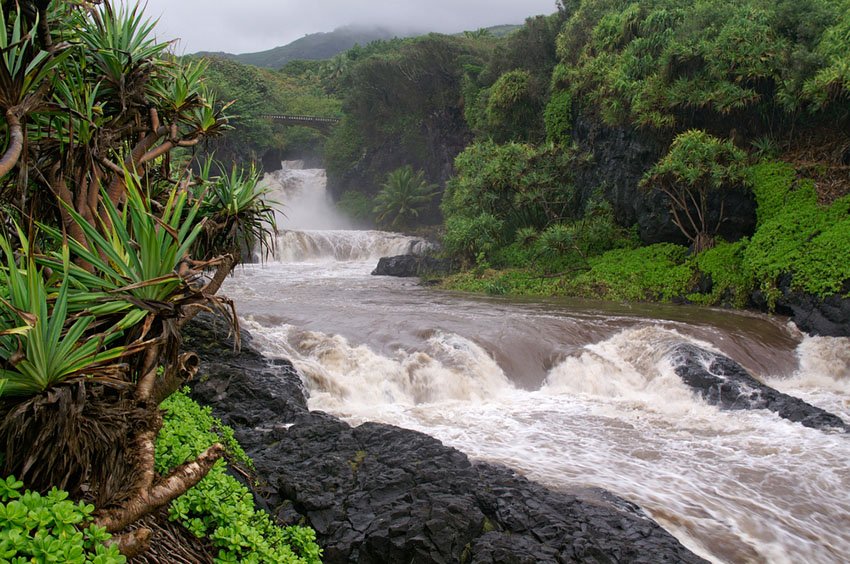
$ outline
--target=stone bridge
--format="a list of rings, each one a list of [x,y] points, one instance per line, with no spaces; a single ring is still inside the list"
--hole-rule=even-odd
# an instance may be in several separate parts
[[[321,129],[325,129],[336,125],[340,122],[340,118],[336,117],[325,117],[301,115],[266,114],[260,117],[279,123],[290,125],[296,125]]]

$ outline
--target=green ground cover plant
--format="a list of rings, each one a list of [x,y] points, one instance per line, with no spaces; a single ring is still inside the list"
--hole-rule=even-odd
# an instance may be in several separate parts
[[[94,506],[83,502],[74,502],[68,499],[68,493],[54,488],[45,495],[23,489],[23,482],[11,476],[0,480],[0,563],[21,564],[32,562],[75,564],[123,564],[127,560],[115,547],[104,544],[112,537],[105,529],[91,523]]]
[[[316,564],[320,562],[321,551],[315,541],[315,532],[311,529],[299,526],[279,527],[267,513],[255,508],[253,496],[249,490],[228,473],[225,461],[221,459],[200,483],[172,503],[169,509],[169,518],[179,521],[198,537],[208,537],[219,551],[216,562],[230,562],[298,564]],[[159,471],[164,472],[194,458],[215,442],[222,442],[227,448],[229,461],[250,467],[252,463],[233,437],[233,431],[211,415],[210,408],[200,406],[188,397],[188,389],[171,395],[162,405],[166,413],[164,426],[159,435],[156,446],[156,464]]]

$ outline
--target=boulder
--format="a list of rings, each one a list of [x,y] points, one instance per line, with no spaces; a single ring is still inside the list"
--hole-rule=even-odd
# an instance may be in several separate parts
[[[380,258],[377,267],[370,273],[374,275],[404,277],[414,277],[438,274],[449,274],[452,270],[452,261],[448,259],[439,259],[428,256],[404,255]]]
[[[811,335],[841,337],[850,337],[850,296],[850,281],[846,282],[841,292],[825,297],[820,297],[792,289],[791,276],[783,276],[779,283],[779,288],[783,295],[777,300],[777,307],[783,310],[789,314],[799,329]]]
[[[752,409],[766,409],[774,412],[781,417],[808,427],[826,430],[841,430],[847,432],[850,428],[841,418],[822,409],[811,405],[798,398],[785,394],[758,381],[736,362],[727,357],[706,350],[690,344],[682,344],[675,347],[670,354],[677,373],[684,383],[694,390],[701,398],[710,404],[729,410]]]

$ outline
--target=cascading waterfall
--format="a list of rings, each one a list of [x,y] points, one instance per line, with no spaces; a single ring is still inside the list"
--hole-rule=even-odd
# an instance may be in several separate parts
[[[392,236],[375,232],[334,230],[285,233],[281,239],[290,243],[266,267],[250,266],[228,283],[227,294],[234,298],[256,344],[269,355],[290,358],[304,377],[311,407],[334,413],[353,424],[376,420],[422,431],[479,459],[500,462],[553,488],[600,486],[639,504],[691,549],[714,562],[843,562],[850,553],[850,436],[806,428],[765,411],[723,411],[698,399],[676,376],[670,350],[684,341],[734,357],[766,383],[850,420],[850,339],[804,337],[780,319],[745,313],[710,310],[464,296],[430,290],[408,280],[369,276],[377,255],[415,251],[416,239],[400,238],[396,248]],[[298,172],[305,177],[322,173]]]
[[[326,191],[326,180],[325,171],[321,169],[303,169],[302,161],[285,161],[281,170],[266,175],[262,183],[269,192],[269,198],[283,205],[277,221],[282,228],[276,242],[275,260],[282,262],[305,262],[326,260],[337,261],[357,261],[376,260],[381,257],[405,254],[423,254],[430,246],[423,240],[394,233],[354,230],[355,224],[337,210]]]

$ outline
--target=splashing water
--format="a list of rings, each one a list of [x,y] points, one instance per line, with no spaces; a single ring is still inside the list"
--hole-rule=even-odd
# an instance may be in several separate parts
[[[691,549],[713,562],[844,562],[850,551],[850,436],[823,432],[786,421],[767,411],[723,411],[696,398],[676,377],[669,350],[684,341],[734,357],[765,382],[850,420],[850,339],[805,338],[780,319],[711,310],[472,297],[428,290],[405,280],[369,276],[376,236],[361,232],[337,232],[332,248],[349,247],[358,251],[320,251],[279,256],[280,262],[248,269],[229,282],[226,291],[235,300],[256,343],[266,354],[290,358],[302,374],[310,394],[309,406],[339,415],[351,423],[378,421],[423,431],[479,459],[500,462],[553,488],[601,486],[640,505]]]

